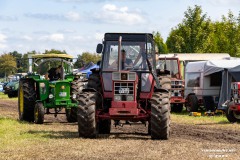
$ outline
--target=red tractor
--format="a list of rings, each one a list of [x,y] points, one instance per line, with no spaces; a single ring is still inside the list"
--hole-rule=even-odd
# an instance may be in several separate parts
[[[116,126],[123,121],[127,123],[141,122],[145,125],[148,121],[148,134],[150,134],[152,139],[168,139],[170,134],[170,107],[169,94],[168,90],[164,89],[159,81],[158,77],[160,72],[156,69],[155,48],[152,34],[138,33],[105,33],[103,44],[98,44],[97,49],[97,53],[102,53],[102,60],[99,69],[93,69],[88,81],[88,87],[82,91],[78,96],[79,101],[78,112],[78,131],[80,137],[89,138],[94,138],[99,134],[109,134],[111,129],[111,122],[114,122]]]
[[[183,104],[185,104],[184,93],[184,82],[182,78],[180,64],[179,58],[175,57],[166,57],[162,56],[158,58],[158,61],[157,68],[161,70],[166,70],[170,72],[171,84],[171,86],[166,86],[170,91],[171,99],[170,97],[171,109],[174,112],[181,112],[183,109]],[[163,81],[165,76],[161,76]]]
[[[227,106],[226,112],[226,116],[229,122],[240,122],[240,82],[232,82],[231,86],[232,94],[232,101],[229,102]]]

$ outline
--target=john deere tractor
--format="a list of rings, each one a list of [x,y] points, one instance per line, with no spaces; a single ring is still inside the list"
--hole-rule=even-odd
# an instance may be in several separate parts
[[[88,85],[78,97],[79,101],[78,114],[78,131],[80,137],[91,138],[95,137],[99,134],[110,134],[112,121],[116,125],[133,124],[137,123],[148,124],[148,132],[151,136],[152,139],[168,139],[170,134],[170,96],[169,91],[165,88],[166,84],[170,87],[171,83],[170,79],[164,81],[164,83],[159,81],[160,73],[156,68],[155,48],[154,45],[153,35],[148,33],[106,33],[104,39],[103,44],[98,44],[97,49],[97,53],[102,53],[102,59],[100,69],[96,70],[93,70],[88,80]]]
[[[44,114],[53,114],[56,116],[59,114],[65,114],[68,122],[77,122],[77,111],[78,101],[76,100],[76,96],[82,89],[83,85],[82,81],[83,77],[79,75],[73,75],[72,70],[72,56],[65,54],[40,54],[36,55],[32,55],[29,59],[29,73],[25,76],[21,78],[19,84],[18,98],[19,119],[22,121],[34,122],[41,125],[44,121]],[[60,77],[54,80],[50,80],[46,77],[43,76],[49,71],[51,67],[56,67],[61,66],[60,71],[61,69]],[[65,112],[61,111],[65,108]]]

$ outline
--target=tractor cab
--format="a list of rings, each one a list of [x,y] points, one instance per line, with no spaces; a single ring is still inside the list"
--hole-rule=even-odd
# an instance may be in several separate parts
[[[115,125],[119,125],[116,122],[122,121],[135,123],[140,122],[144,124],[148,123],[148,131],[151,135],[153,139],[168,139],[170,123],[169,118],[170,114],[169,101],[169,95],[168,90],[161,88],[159,80],[157,76],[156,67],[155,51],[153,35],[148,33],[106,33],[102,44],[97,44],[97,53],[102,53],[102,59],[100,68],[97,70],[92,70],[93,73],[89,77],[87,89],[83,90],[83,93],[79,95],[78,119],[79,133],[79,137],[94,137],[98,134],[106,134],[110,133],[111,125],[111,120],[115,120]],[[152,115],[157,116],[161,115],[162,118],[158,119],[152,118]],[[163,97],[166,101],[162,102]],[[167,83],[170,85],[170,79]]]

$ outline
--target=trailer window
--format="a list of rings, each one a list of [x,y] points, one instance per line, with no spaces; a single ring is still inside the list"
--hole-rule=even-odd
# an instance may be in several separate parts
[[[200,73],[187,73],[186,75],[187,87],[200,87]]]
[[[214,73],[210,75],[210,86],[221,86],[222,80],[222,72],[216,72],[218,73]]]

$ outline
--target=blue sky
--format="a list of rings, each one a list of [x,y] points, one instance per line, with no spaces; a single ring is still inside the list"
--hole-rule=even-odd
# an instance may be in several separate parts
[[[201,5],[204,13],[213,20],[221,20],[222,15],[226,16],[230,9],[237,17],[240,11],[240,0],[0,0],[0,54],[16,50],[21,53],[25,53],[34,50],[38,52],[43,52],[47,49],[54,49],[65,50],[70,54],[75,56],[85,51],[91,52],[95,52],[96,45],[101,42],[105,32],[146,32],[159,31],[165,41],[171,29],[181,22],[184,17],[184,13],[188,7],[194,7],[194,5]]]

